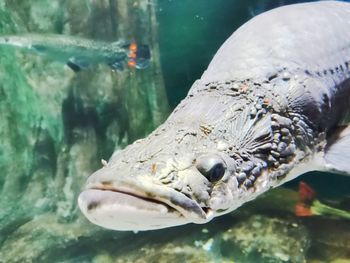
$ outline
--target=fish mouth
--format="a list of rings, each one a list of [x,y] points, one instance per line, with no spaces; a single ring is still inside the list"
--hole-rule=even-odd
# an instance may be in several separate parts
[[[110,229],[122,231],[134,231],[158,229],[191,223],[206,223],[212,218],[210,209],[202,208],[193,200],[181,193],[173,189],[162,186],[152,186],[152,191],[149,191],[147,184],[143,184],[142,190],[135,186],[125,185],[119,183],[117,187],[110,183],[102,183],[98,184],[88,185],[86,189],[79,195],[78,202],[81,211],[86,216],[88,220],[97,225]]]

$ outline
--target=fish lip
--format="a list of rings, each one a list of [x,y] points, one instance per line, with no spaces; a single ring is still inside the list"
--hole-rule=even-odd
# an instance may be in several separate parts
[[[85,190],[94,190],[107,191],[112,192],[119,193],[135,197],[139,199],[141,199],[148,202],[156,203],[161,204],[167,207],[168,208],[170,208],[170,210],[177,211],[177,210],[165,203],[158,200],[143,196],[137,195],[139,194],[134,194],[130,192],[125,191],[121,191],[114,188],[93,187]],[[181,215],[183,216],[182,213]]]
[[[100,183],[102,184],[88,184],[84,190],[92,190],[107,191],[125,194],[150,202],[161,204],[167,207],[173,212],[177,212],[182,217],[186,219],[190,222],[200,224],[206,223],[212,219],[211,213],[212,211],[208,208],[204,208],[200,206],[196,202],[185,195],[171,188],[157,185],[156,189],[160,189],[168,195],[155,196],[154,194],[146,193],[149,192],[141,188],[134,185],[130,186],[121,184],[117,188],[113,185]]]

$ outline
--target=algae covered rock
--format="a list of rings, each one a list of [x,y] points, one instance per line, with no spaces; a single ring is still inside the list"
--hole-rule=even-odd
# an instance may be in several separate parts
[[[310,239],[307,229],[302,225],[294,220],[288,220],[280,218],[273,218],[260,215],[256,215],[244,220],[243,220],[235,226],[229,229],[222,234],[221,249],[223,256],[242,259],[243,262],[306,262],[306,253],[310,245]]]
[[[118,257],[118,259],[113,262],[120,263],[128,262],[137,263],[141,263],[158,262],[162,263],[173,262],[187,262],[191,263],[204,262],[215,262],[215,257],[213,257],[213,254],[205,252],[204,250],[200,250],[195,247],[191,245],[174,245],[170,243],[164,246],[158,247],[145,247],[141,249],[139,253],[131,253],[127,255]]]

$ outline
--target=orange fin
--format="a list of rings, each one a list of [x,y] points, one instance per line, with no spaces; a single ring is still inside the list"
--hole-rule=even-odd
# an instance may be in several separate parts
[[[302,203],[307,202],[311,202],[315,199],[316,195],[316,193],[314,189],[309,186],[309,185],[304,182],[300,182],[299,185],[299,199]]]
[[[129,51],[132,53],[136,53],[137,51],[137,44],[134,40],[130,45],[129,47]]]
[[[128,62],[128,66],[131,68],[135,68],[136,66],[136,61],[132,59],[131,58]]]
[[[313,214],[310,206],[307,205],[301,202],[300,202],[296,204],[295,209],[295,215],[301,217],[313,216]]]
[[[313,216],[314,214],[312,213],[311,206],[316,197],[316,193],[314,189],[310,187],[307,183],[301,181],[299,184],[299,202],[296,204],[295,209],[295,215],[300,217]]]

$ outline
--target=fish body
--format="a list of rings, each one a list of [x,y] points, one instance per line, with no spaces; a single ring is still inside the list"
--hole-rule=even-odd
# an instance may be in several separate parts
[[[107,165],[90,176],[78,200],[81,211],[93,223],[113,230],[150,230],[191,223],[206,223],[215,217],[228,213],[265,192],[308,171],[319,170],[350,174],[350,128],[344,123],[350,109],[350,32],[348,26],[350,19],[350,3],[323,1],[280,7],[257,16],[242,26],[221,46],[201,78],[194,83],[187,96],[176,108],[166,121],[146,138],[137,141],[112,155]]]
[[[113,42],[113,43],[98,41],[70,36],[55,34],[25,34],[21,35],[0,36],[0,45],[4,45],[16,47],[31,51],[37,54],[48,57],[54,60],[64,62],[75,71],[79,71],[83,69],[87,69],[98,64],[107,64],[113,69],[122,70],[125,64],[133,60],[133,67],[140,68],[145,68],[148,66],[150,58],[150,52],[148,46],[142,45],[138,47],[135,42],[129,43],[122,41]],[[129,50],[132,45],[133,50]],[[131,59],[130,55],[134,56]]]

